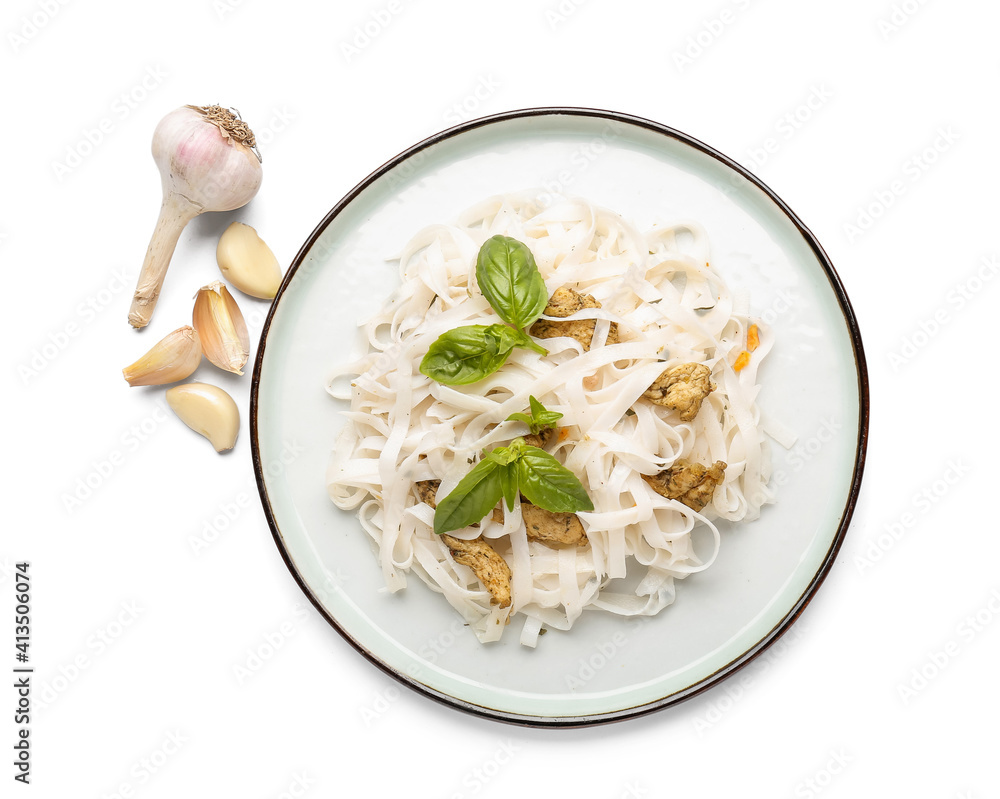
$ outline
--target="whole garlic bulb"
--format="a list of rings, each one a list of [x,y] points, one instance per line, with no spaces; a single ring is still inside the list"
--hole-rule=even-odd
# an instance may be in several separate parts
[[[206,211],[228,211],[242,207],[256,195],[262,180],[261,160],[255,149],[255,140],[251,129],[231,111],[219,106],[184,106],[164,116],[153,133],[152,154],[161,175],[163,198],[159,217],[150,242],[129,313],[129,323],[138,328],[148,325],[161,290],[166,271],[182,230],[191,219]]]

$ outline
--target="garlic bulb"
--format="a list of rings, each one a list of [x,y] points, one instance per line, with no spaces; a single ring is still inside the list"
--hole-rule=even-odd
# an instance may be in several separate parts
[[[209,361],[220,368],[241,375],[249,356],[249,336],[244,317],[232,295],[221,281],[216,281],[199,289],[196,295],[192,318],[193,325],[200,337],[202,350]]]
[[[201,361],[202,353],[202,346],[198,332],[190,326],[185,326],[170,333],[155,345],[145,354],[132,364],[123,369],[123,375],[130,386],[160,385],[185,379],[195,371]]]
[[[166,391],[166,401],[174,412],[188,427],[208,439],[217,452],[233,449],[238,435],[240,421],[238,407],[230,395],[222,389],[212,385],[197,382],[174,387]]]
[[[263,299],[274,299],[282,280],[282,273],[277,259],[271,250],[253,227],[239,222],[233,222],[221,236],[217,249],[217,260],[222,274],[240,291],[251,296]]]
[[[150,241],[129,314],[129,321],[136,329],[148,324],[161,290],[164,277],[181,232],[191,219],[205,211],[227,211],[242,207],[256,195],[262,179],[261,160],[255,149],[255,139],[249,127],[230,111],[218,106],[185,106],[170,113],[160,121],[153,135],[152,154],[161,174],[163,197],[159,218]]]

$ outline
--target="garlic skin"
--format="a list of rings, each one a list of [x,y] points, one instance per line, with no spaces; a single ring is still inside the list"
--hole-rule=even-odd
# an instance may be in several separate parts
[[[190,326],[184,326],[170,333],[136,361],[122,370],[123,376],[130,386],[139,386],[160,385],[179,381],[188,377],[197,369],[202,357],[202,345],[198,332]]]
[[[166,399],[169,406],[184,424],[209,440],[218,453],[234,448],[239,431],[240,420],[238,407],[230,395],[222,389],[213,385],[194,382],[171,388],[166,393]]]
[[[282,280],[282,272],[276,257],[254,228],[243,223],[233,222],[221,236],[217,249],[217,262],[224,277],[240,291],[253,297],[270,300],[275,297]]]
[[[242,207],[256,195],[262,180],[261,160],[255,150],[255,139],[249,127],[231,112],[218,106],[184,106],[165,116],[153,132],[152,155],[161,175],[163,198],[159,217],[149,244],[129,313],[129,323],[138,329],[148,324],[159,296],[167,269],[181,232],[190,220],[205,211],[227,211]]]
[[[242,369],[249,357],[249,336],[244,317],[233,296],[221,281],[216,281],[199,289],[196,295],[192,317],[192,323],[200,338],[203,354],[216,366],[239,375],[243,374]]]

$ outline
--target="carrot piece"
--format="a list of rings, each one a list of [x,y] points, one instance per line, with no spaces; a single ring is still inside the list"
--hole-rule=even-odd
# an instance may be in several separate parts
[[[739,372],[749,364],[750,358],[750,353],[744,350],[739,355],[734,363],[733,367],[736,372]]]
[[[752,353],[758,348],[760,342],[758,326],[753,323],[748,330],[747,337],[747,350]]]

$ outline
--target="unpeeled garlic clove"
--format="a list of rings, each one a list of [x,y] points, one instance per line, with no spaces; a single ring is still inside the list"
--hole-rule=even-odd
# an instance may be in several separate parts
[[[198,332],[204,354],[213,364],[227,371],[242,375],[242,369],[249,357],[249,335],[244,318],[234,298],[221,281],[216,281],[201,288],[196,295],[192,318],[194,327]]]
[[[242,292],[254,297],[265,299],[274,299],[282,280],[282,272],[276,257],[254,228],[239,222],[233,222],[221,236],[217,249],[217,261],[223,276]]]
[[[230,395],[222,389],[212,385],[196,382],[174,387],[166,391],[166,401],[174,412],[188,427],[208,439],[218,452],[232,449],[238,436],[240,420],[238,407]]]
[[[202,345],[198,332],[189,325],[171,332],[135,362],[122,370],[124,377],[130,386],[160,385],[183,380],[193,373],[200,363],[202,355]]]

